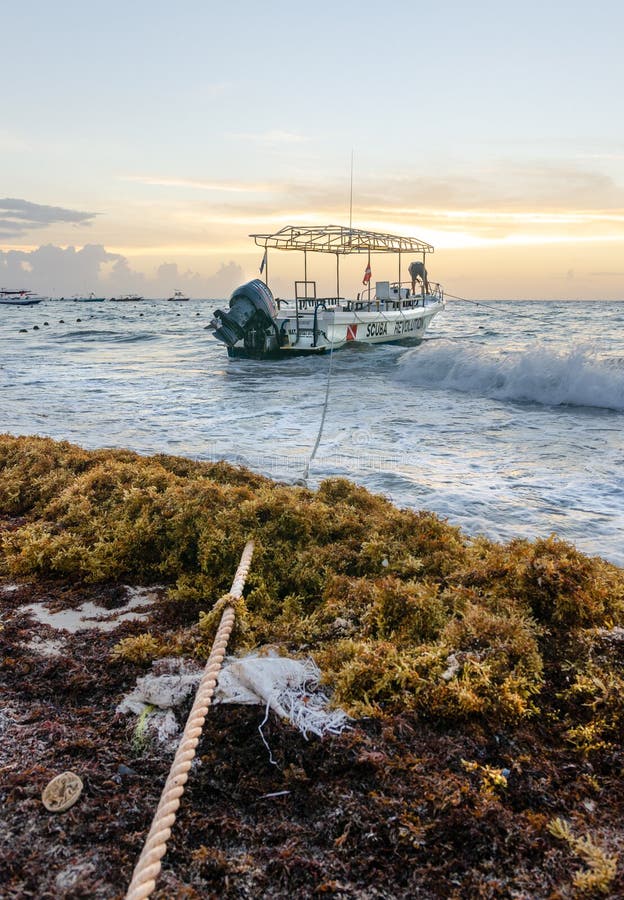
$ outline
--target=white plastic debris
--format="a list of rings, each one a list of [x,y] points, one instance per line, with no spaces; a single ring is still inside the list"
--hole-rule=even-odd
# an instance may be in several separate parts
[[[461,664],[457,657],[453,652],[447,658],[446,662],[448,667],[440,676],[444,681],[449,681],[458,674],[461,668]]]
[[[195,693],[201,677],[201,671],[189,672],[180,671],[176,674],[172,673],[157,674],[153,672],[137,679],[135,688],[130,694],[126,695],[117,708],[118,713],[132,712],[138,715],[142,714],[146,707],[156,707],[162,710],[180,706]]]
[[[312,659],[300,660],[280,656],[270,650],[241,658],[227,657],[220,673],[213,703],[258,704],[265,707],[265,723],[270,708],[282,719],[288,719],[306,738],[310,735],[340,734],[348,725],[349,718],[343,711],[329,709],[329,697],[319,689],[321,671]],[[192,700],[202,674],[194,665],[179,659],[167,659],[156,662],[151,673],[138,679],[134,690],[124,698],[117,708],[118,712],[126,713],[131,712],[143,717],[144,726],[159,739],[163,736],[163,711],[172,709]],[[167,739],[172,737],[171,722],[168,718],[166,732]]]
[[[181,727],[172,709],[165,710],[156,710],[150,713],[146,718],[145,725],[151,734],[153,734],[159,744],[165,745],[174,752],[177,741],[176,739]]]
[[[261,704],[283,718],[288,719],[306,738],[310,733],[318,735],[341,733],[347,725],[348,717],[342,710],[329,710],[329,698],[319,688],[321,671],[312,659],[300,660],[280,656],[270,651],[265,654],[255,654],[239,659],[228,659],[220,675],[215,695],[215,703],[250,703]]]

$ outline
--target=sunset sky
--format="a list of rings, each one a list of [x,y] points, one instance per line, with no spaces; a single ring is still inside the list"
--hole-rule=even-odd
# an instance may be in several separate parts
[[[436,246],[429,272],[453,294],[471,298],[624,299],[624,126],[622,122],[624,7],[620,2],[435,2],[319,2],[315,4],[230,2],[34,2],[23,0],[2,11],[5,60],[0,107],[0,287],[29,287],[50,294],[92,290],[141,290],[158,297],[178,286],[197,296],[223,296],[243,279],[256,276],[261,255],[246,235],[298,223],[348,224],[350,161],[354,153],[354,225],[418,237]],[[292,254],[281,265],[275,259],[276,291],[285,296],[295,271]],[[383,259],[373,260],[373,279],[393,276]],[[356,291],[364,266],[360,258],[347,268]],[[318,276],[322,282],[327,267],[319,261]]]

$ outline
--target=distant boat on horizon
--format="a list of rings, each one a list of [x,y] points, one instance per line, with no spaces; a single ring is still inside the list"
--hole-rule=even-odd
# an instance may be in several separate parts
[[[118,297],[114,297],[110,298],[111,302],[128,302],[145,301],[145,298],[136,294],[129,295],[123,295]]]
[[[184,302],[190,300],[189,296],[185,295],[182,291],[174,290],[174,295],[167,298],[168,302]]]
[[[0,292],[0,305],[7,305],[30,306],[38,304],[42,302],[43,298],[34,296],[32,291],[26,290],[6,290],[2,289]]]
[[[92,291],[87,297],[77,295],[71,298],[75,302],[104,302],[106,298],[102,297],[96,297]]]

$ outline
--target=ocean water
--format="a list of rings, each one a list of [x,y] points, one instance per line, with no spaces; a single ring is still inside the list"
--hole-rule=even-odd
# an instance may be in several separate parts
[[[311,485],[330,475],[347,476],[405,507],[432,509],[471,534],[484,533],[496,539],[545,536],[553,532],[584,550],[624,565],[624,302],[490,302],[487,307],[451,301],[433,322],[422,345],[350,346],[333,355],[329,403],[322,439],[309,473]],[[273,362],[229,360],[224,349],[205,328],[218,301],[79,304],[49,301],[35,307],[0,307],[0,431],[66,439],[86,447],[127,447],[143,453],[166,452],[201,459],[224,458],[289,482],[301,477],[317,435],[324,401],[329,358],[304,358]]]

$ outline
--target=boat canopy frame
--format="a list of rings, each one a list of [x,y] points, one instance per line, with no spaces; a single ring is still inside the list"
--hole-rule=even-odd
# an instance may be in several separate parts
[[[414,253],[425,254],[434,252],[433,246],[419,239],[399,236],[349,227],[332,225],[324,226],[295,226],[289,225],[272,234],[250,234],[257,245],[266,249],[293,250],[329,253],[343,255],[355,253]]]
[[[307,288],[308,282],[308,252],[330,253],[336,255],[336,299],[341,300],[340,285],[340,257],[352,254],[367,253],[369,269],[372,253],[390,253],[398,255],[398,283],[399,306],[401,307],[401,265],[403,253],[420,254],[424,265],[426,254],[435,252],[433,246],[419,239],[337,225],[316,226],[312,225],[287,225],[275,233],[269,234],[250,234],[256,245],[265,249],[260,272],[264,272],[265,285],[269,286],[269,249],[304,252],[304,277],[303,282],[306,286],[306,294],[304,299],[308,299]],[[369,301],[371,288],[369,279],[367,283]]]

